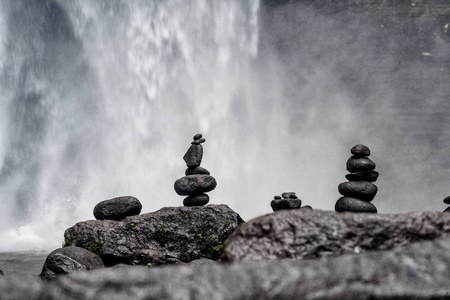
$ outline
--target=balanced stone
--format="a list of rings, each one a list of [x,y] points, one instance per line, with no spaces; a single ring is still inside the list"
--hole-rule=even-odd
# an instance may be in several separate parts
[[[271,206],[273,210],[274,211],[286,209],[297,209],[301,207],[301,205],[302,201],[299,199],[294,199],[290,198],[288,199],[275,199],[271,201]]]
[[[346,179],[356,181],[364,181],[375,182],[377,179],[379,175],[380,174],[376,171],[375,171],[371,170],[373,171],[360,172],[356,172],[345,175]]]
[[[203,152],[203,147],[199,144],[192,144],[187,151],[183,157],[184,160],[189,168],[195,168],[199,166],[200,166],[202,160]]]
[[[200,144],[205,142],[206,140],[204,138],[200,138],[202,139],[195,140],[190,143],[192,144]]]
[[[352,173],[357,172],[370,171],[374,170],[376,166],[374,162],[368,158],[359,158],[352,156],[347,161],[347,170]]]
[[[339,193],[345,196],[358,198],[362,200],[369,201],[373,200],[378,190],[377,186],[369,182],[365,181],[350,181],[339,184],[338,189]]]
[[[186,169],[185,174],[185,175],[189,175],[202,174],[210,175],[210,172],[206,169],[200,166],[199,167],[191,168]]]
[[[447,204],[450,204],[450,196],[449,196],[445,198],[444,198],[443,202]]]
[[[202,138],[202,134],[201,133],[197,133],[199,134],[194,135],[193,140],[198,140]]]
[[[112,220],[120,220],[128,216],[139,215],[142,209],[142,205],[138,199],[134,197],[130,196],[124,196],[102,201],[97,204],[94,208],[93,212],[94,216],[97,220],[105,220],[103,219]]]
[[[282,192],[282,197],[285,199],[295,199],[299,198],[297,197],[295,192],[284,192],[283,194]]]
[[[278,195],[274,196],[274,198],[275,200],[282,199],[282,197]]]
[[[175,191],[179,195],[186,196],[197,195],[211,191],[215,188],[217,184],[215,178],[209,175],[195,174],[197,175],[193,175],[185,176],[175,181],[174,186]]]
[[[206,205],[209,201],[209,196],[206,194],[201,194],[199,195],[195,195],[186,197],[183,201],[183,205],[186,206],[201,206]]]
[[[360,158],[368,156],[370,156],[370,150],[367,146],[360,144],[357,145],[353,147],[352,146],[351,152],[355,157]]]
[[[301,207],[300,208],[300,209],[307,210],[313,210],[313,209],[310,205],[306,205]]]
[[[335,210],[338,212],[352,212],[373,213],[377,213],[377,209],[376,208],[372,203],[354,198],[350,197],[342,197],[340,198],[339,198],[335,205]]]

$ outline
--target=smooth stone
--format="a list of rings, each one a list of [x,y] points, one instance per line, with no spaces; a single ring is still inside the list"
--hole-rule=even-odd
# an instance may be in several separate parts
[[[190,176],[185,176],[175,181],[174,188],[177,194],[183,196],[193,195],[197,195],[211,191],[215,188],[217,184],[215,178],[209,175],[188,175]]]
[[[278,195],[274,196],[274,198],[275,200],[282,199],[282,197]]]
[[[202,159],[203,153],[203,149],[201,145],[199,144],[192,144],[187,151],[183,157],[184,160],[189,168],[195,168],[199,166],[200,166]]]
[[[205,142],[206,141],[203,137],[202,139],[195,140],[192,142],[190,143],[193,144],[200,144]]]
[[[365,181],[350,181],[339,184],[338,189],[339,193],[345,196],[357,198],[361,200],[369,201],[373,200],[378,190],[377,186],[369,182]]]
[[[300,209],[309,210],[313,210],[313,209],[310,205],[306,205],[301,207],[300,208]]]
[[[444,198],[443,202],[447,204],[450,204],[450,196],[449,196],[445,198]]]
[[[193,140],[198,140],[202,138],[202,134],[201,133],[197,133],[199,134],[194,135]]]
[[[375,182],[377,179],[379,175],[380,174],[376,171],[368,171],[364,172],[356,172],[345,175],[346,179],[353,181],[364,181]]]
[[[128,216],[139,215],[142,209],[142,205],[138,199],[134,197],[130,196],[124,196],[102,201],[97,204],[94,208],[93,212],[94,216],[97,220],[119,220],[124,218]]]
[[[351,148],[351,153],[356,157],[360,158],[370,156],[370,150],[367,146],[360,144],[357,145]]]
[[[374,162],[368,158],[359,158],[352,156],[347,161],[347,162],[346,166],[348,171],[352,173],[357,172],[369,171],[374,170],[376,166]]]
[[[340,212],[351,212],[372,213],[377,213],[377,210],[375,206],[369,202],[350,197],[343,197],[339,198],[335,205],[335,211]]]
[[[449,213],[450,211],[450,207],[446,208],[443,212],[445,213]]]
[[[193,168],[187,168],[185,172],[185,175],[190,175],[201,174],[210,175],[210,172],[206,169],[200,166],[199,167]]]
[[[287,199],[295,199],[299,198],[297,197],[295,192],[285,192],[281,194],[282,198]]]
[[[209,196],[205,194],[201,194],[199,195],[189,196],[184,199],[183,201],[183,205],[186,206],[202,206],[206,205],[209,201]]]
[[[273,211],[289,209],[297,209],[301,207],[301,205],[302,201],[299,199],[277,199],[271,201],[271,206],[273,210]]]

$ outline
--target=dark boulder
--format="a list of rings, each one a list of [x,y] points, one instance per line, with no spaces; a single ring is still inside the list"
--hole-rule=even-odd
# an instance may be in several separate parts
[[[130,196],[122,196],[107,200],[102,201],[95,206],[93,211],[95,219],[102,220],[119,220],[129,216],[135,215],[139,215],[142,209],[142,205],[138,199],[134,197]]]
[[[202,144],[191,144],[191,145],[183,157],[184,160],[189,168],[195,168],[199,166],[200,166],[202,159],[203,153],[203,149],[201,145]]]
[[[201,194],[199,195],[195,195],[186,197],[183,201],[183,205],[186,206],[202,206],[206,205],[209,201],[210,197],[206,194]]]
[[[185,176],[175,181],[174,186],[176,193],[183,196],[200,194],[205,193],[211,191],[215,188],[217,184],[215,178],[209,175],[188,175],[190,176]]]
[[[210,175],[210,172],[206,169],[200,166],[199,167],[191,168],[187,168],[185,172],[185,175],[192,175],[199,174]]]
[[[348,171],[352,173],[355,172],[361,172],[375,170],[376,166],[374,162],[368,158],[357,158],[353,156],[347,160],[346,167]]]
[[[447,204],[450,204],[450,196],[449,196],[445,198],[444,198],[443,202]]]
[[[367,146],[360,144],[357,145],[351,148],[351,153],[352,153],[354,157],[359,158],[370,156],[370,150]]]
[[[69,273],[80,270],[90,270],[104,267],[103,261],[94,253],[83,248],[74,246],[60,248],[55,250],[49,254],[45,262],[40,277],[47,279],[53,279],[57,277],[57,275]]]
[[[274,211],[286,209],[297,209],[301,207],[302,201],[299,199],[275,199],[271,201],[271,206],[273,210]]]
[[[335,211],[338,212],[350,212],[371,213],[377,213],[377,209],[376,208],[372,203],[362,200],[350,197],[342,197],[340,198],[339,198],[335,205]]]
[[[364,172],[356,172],[345,175],[346,179],[353,181],[365,181],[374,182],[378,179],[379,173],[376,171],[368,171]]]
[[[66,245],[74,245],[88,249],[96,253],[102,258],[106,265],[113,265],[119,263],[131,263],[136,259],[136,255],[141,255],[143,251],[157,251],[165,255],[165,260],[172,263],[176,260],[186,262],[201,258],[217,259],[220,255],[223,243],[230,233],[244,222],[238,214],[225,205],[210,205],[206,206],[180,207],[166,207],[152,213],[148,213],[137,216],[131,216],[119,221],[103,220],[104,221],[92,220],[78,223],[64,232]]]
[[[339,193],[345,196],[350,197],[354,197],[362,200],[369,201],[373,200],[378,190],[377,186],[369,182],[365,181],[350,181],[339,184],[338,189]]]
[[[271,260],[286,258],[301,259],[340,255],[348,253],[353,253],[357,250],[363,252],[367,251],[389,249],[415,242],[450,236],[450,214],[435,212],[419,212],[403,214],[390,214],[340,213],[325,211],[296,209],[294,210],[283,210],[254,219],[241,226],[234,232],[230,236],[225,243],[221,257],[223,262],[237,262]]]

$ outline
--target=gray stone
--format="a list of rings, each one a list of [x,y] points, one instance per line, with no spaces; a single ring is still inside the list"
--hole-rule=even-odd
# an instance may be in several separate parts
[[[277,200],[282,199],[282,197],[278,195],[277,195],[273,197],[275,198],[273,199]]]
[[[210,259],[201,258],[201,259],[194,260],[189,263],[189,265],[210,265],[219,264],[215,261]]]
[[[299,199],[275,199],[271,201],[271,206],[273,210],[273,211],[289,209],[297,209],[301,207],[302,201]]]
[[[174,186],[175,191],[179,195],[185,196],[190,195],[196,195],[204,193],[211,191],[215,188],[217,184],[215,178],[209,175],[188,175],[190,176],[185,176],[175,181]]]
[[[90,270],[104,267],[103,261],[94,253],[83,248],[74,246],[68,246],[70,247],[60,248],[55,250],[49,254],[45,262],[40,277],[47,279],[54,279],[59,275],[81,270]]]
[[[357,145],[351,148],[351,153],[352,153],[354,157],[360,158],[370,156],[370,150],[367,146],[360,144]]]
[[[379,175],[380,174],[376,171],[371,170],[373,171],[360,172],[356,172],[345,175],[346,179],[353,181],[364,181],[375,182],[377,179]]]
[[[366,201],[355,198],[349,197],[343,197],[339,198],[335,205],[335,211],[338,212],[350,212],[371,213],[377,213],[377,209],[376,208],[373,204]]]
[[[187,168],[185,172],[185,175],[193,175],[197,174],[210,175],[210,172],[206,169],[200,166],[199,167],[193,168]]]
[[[122,196],[107,200],[102,201],[95,206],[93,211],[95,219],[102,220],[106,219],[111,220],[119,220],[129,216],[135,215],[139,215],[142,209],[142,205],[138,199],[134,197],[130,196]]]
[[[205,194],[201,194],[199,195],[195,195],[186,197],[183,201],[183,205],[186,206],[202,206],[206,205],[209,201],[209,196]]]
[[[200,144],[205,142],[206,140],[204,138],[200,138],[202,139],[195,140],[192,142],[190,143],[193,144]]]
[[[203,152],[203,148],[201,144],[192,144],[187,151],[183,157],[184,160],[189,168],[195,168],[199,166],[200,166],[202,160]]]
[[[221,252],[222,244],[229,234],[243,222],[238,214],[225,205],[207,205],[209,206],[179,207],[166,207],[154,212],[128,217],[120,221],[104,220],[92,220],[81,222],[66,230],[64,236],[67,245],[74,245],[87,248],[97,253],[107,266],[121,263],[132,263],[142,251],[158,251],[164,255],[166,263],[172,263],[169,258],[184,262],[189,262],[195,259],[204,258],[217,259]]]
[[[450,196],[449,196],[445,198],[444,198],[443,202],[447,204],[450,204]]]
[[[373,200],[378,190],[377,186],[369,182],[365,181],[350,181],[339,184],[338,189],[339,193],[345,196],[357,198],[362,200],[369,201]]]
[[[403,214],[392,214],[340,213],[328,211],[295,209],[280,211],[256,218],[241,226],[232,233],[225,243],[221,257],[224,262],[242,263],[248,261],[276,260],[284,258],[305,259],[354,253],[355,249],[361,252],[388,249],[406,245],[410,243],[450,236],[450,214],[437,212],[418,212]]]
[[[203,137],[201,133],[197,133],[199,134],[194,135],[193,140],[198,140],[203,138],[201,137]]]
[[[350,157],[347,161],[347,170],[352,173],[355,172],[361,172],[374,170],[376,166],[374,162],[368,158],[362,158]]]
[[[297,197],[295,192],[285,192],[281,194],[282,198],[287,199],[295,199],[299,198]]]
[[[310,205],[306,205],[301,207],[300,208],[300,209],[305,210],[313,210],[313,209]]]
[[[4,275],[4,273],[1,269],[0,271],[0,275]]]

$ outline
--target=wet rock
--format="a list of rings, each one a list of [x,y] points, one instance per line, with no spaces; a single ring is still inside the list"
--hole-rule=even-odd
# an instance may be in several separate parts
[[[297,259],[316,258],[324,256],[335,256],[354,252],[356,246],[361,252],[389,249],[415,242],[435,239],[450,236],[450,214],[437,212],[419,212],[403,214],[393,214],[339,213],[327,211],[295,209],[281,211],[256,218],[241,226],[232,233],[225,243],[221,257],[224,262],[239,263],[253,261],[272,260],[287,258]]]
[[[374,162],[368,158],[362,158],[350,157],[347,161],[347,170],[352,173],[357,172],[361,172],[375,170],[376,166]]]
[[[186,206],[202,206],[206,205],[209,201],[209,196],[206,194],[201,194],[199,195],[195,195],[186,197],[183,201],[183,205]]]
[[[289,209],[297,209],[301,207],[302,201],[299,199],[275,199],[271,201],[271,206],[273,210],[273,211]]]
[[[94,253],[83,248],[74,246],[60,248],[55,250],[49,254],[45,262],[40,277],[47,279],[53,279],[61,274],[65,274],[80,270],[89,270],[101,268],[104,268],[103,261]]]
[[[374,182],[378,179],[379,173],[376,171],[368,171],[364,172],[358,172],[352,173],[345,175],[346,179],[350,180],[351,181],[363,181]]]
[[[186,169],[185,174],[186,175],[192,175],[199,174],[210,175],[210,172],[206,169],[200,166],[195,168],[190,168]]]
[[[199,144],[192,144],[187,151],[183,157],[184,160],[189,168],[195,168],[199,166],[200,166],[202,159],[203,153],[203,149],[201,145]]]
[[[109,200],[104,200],[97,204],[94,208],[94,217],[99,220],[105,220],[103,219],[114,220],[119,220],[129,216],[135,215],[139,215],[142,209],[142,205],[138,199],[134,197],[130,196],[125,196],[121,197],[117,197]]]
[[[238,214],[225,205],[207,205],[209,206],[177,207],[166,207],[152,213],[148,213],[135,216],[131,216],[119,221],[105,220],[92,220],[78,223],[65,231],[64,237],[67,245],[74,245],[86,248],[98,254],[107,266],[121,263],[131,264],[142,251],[157,251],[165,255],[165,263],[172,263],[176,261],[189,262],[195,259],[204,258],[217,259],[221,252],[222,244],[229,234],[243,222]]]
[[[174,184],[174,188],[177,194],[183,196],[200,194],[205,193],[211,191],[215,188],[217,184],[215,178],[209,175],[188,175],[190,176],[185,176],[177,180]]]
[[[360,144],[357,145],[351,148],[351,152],[355,158],[361,158],[365,157],[370,156],[370,150],[367,146]]]
[[[361,200],[369,201],[373,200],[378,190],[377,186],[369,182],[365,181],[350,181],[339,184],[338,189],[339,193],[345,196],[357,198]]]
[[[376,208],[373,204],[366,201],[355,198],[349,197],[342,197],[336,202],[335,207],[335,211],[340,212],[351,212],[372,213],[377,213],[377,209]]]

